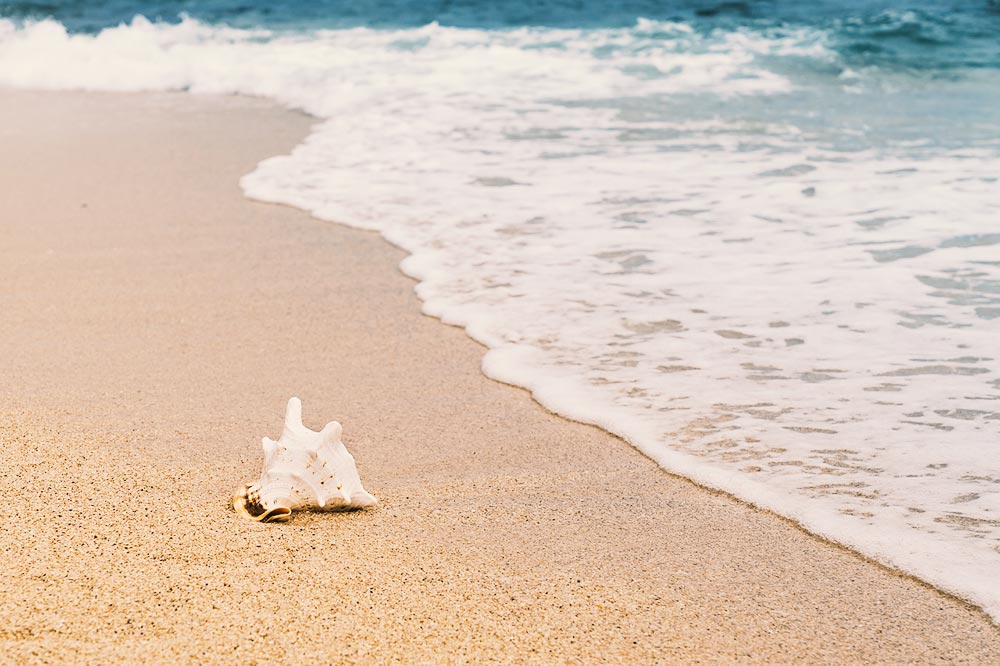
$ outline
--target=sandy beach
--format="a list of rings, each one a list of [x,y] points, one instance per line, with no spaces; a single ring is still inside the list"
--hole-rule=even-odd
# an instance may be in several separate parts
[[[625,443],[595,428],[569,422],[545,411],[524,391],[488,380],[478,371],[483,349],[459,330],[422,315],[410,280],[396,268],[403,255],[377,236],[316,220],[298,210],[248,201],[237,183],[261,159],[288,151],[308,133],[312,119],[256,99],[169,94],[30,93],[0,92],[0,490],[5,514],[0,536],[0,661],[7,663],[436,663],[999,662],[1000,632],[978,609],[812,536],[785,520],[667,474]],[[260,474],[260,437],[279,435],[285,402],[301,396],[307,426],[340,420],[367,489],[382,500],[375,510],[345,514],[298,513],[288,525],[261,525],[238,519],[227,504],[234,488]]]

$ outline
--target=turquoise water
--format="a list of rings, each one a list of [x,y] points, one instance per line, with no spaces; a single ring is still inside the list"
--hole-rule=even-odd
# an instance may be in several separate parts
[[[163,90],[264,96],[317,117],[313,134],[288,155],[267,159],[241,181],[249,197],[299,206],[322,218],[376,230],[411,253],[401,267],[416,279],[425,311],[464,328],[489,348],[482,370],[495,379],[526,387],[549,409],[619,434],[666,468],[785,515],[815,531],[971,600],[1000,618],[1000,129],[1000,9],[991,2],[566,2],[318,2],[4,3],[0,14],[0,84],[46,89]]]
[[[600,29],[632,27],[639,18],[683,23],[710,44],[712,35],[736,31],[768,38],[809,30],[821,36],[831,57],[816,58],[791,54],[759,59],[766,68],[814,85],[802,87],[800,94],[739,109],[704,97],[659,99],[653,112],[674,115],[696,114],[791,122],[810,132],[825,131],[824,139],[839,148],[854,149],[889,141],[922,140],[950,146],[982,142],[996,144],[1000,122],[1000,87],[996,73],[1000,65],[1000,2],[985,0],[956,0],[951,2],[842,0],[739,2],[626,0],[618,3],[593,0],[550,0],[517,2],[386,0],[253,3],[243,0],[144,2],[128,0],[112,2],[0,2],[0,15],[17,21],[55,18],[71,32],[94,33],[141,16],[160,23],[177,23],[186,15],[201,22],[242,28],[293,31],[363,27],[386,29],[415,28],[435,22],[442,26],[491,30],[527,27]],[[858,71],[867,73],[858,89],[872,95],[834,96],[820,84]],[[594,57],[611,57],[622,48],[649,48],[645,45],[610,45],[595,50]],[[675,39],[669,32],[650,36],[653,41]],[[655,77],[665,74],[651,69],[635,75]]]

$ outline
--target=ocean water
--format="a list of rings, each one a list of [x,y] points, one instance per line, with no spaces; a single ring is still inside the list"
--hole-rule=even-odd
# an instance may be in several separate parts
[[[416,279],[426,312],[461,327],[489,347],[482,369],[491,377],[527,388],[551,410],[619,434],[663,467],[785,515],[816,532],[972,601],[1000,621],[1000,3],[984,1],[651,2],[540,1],[220,2],[48,2],[0,3],[0,84],[45,89],[160,90],[261,95],[318,116],[314,133],[288,155],[269,158],[241,182],[249,197],[299,206],[322,218],[377,231],[411,253],[401,267]]]

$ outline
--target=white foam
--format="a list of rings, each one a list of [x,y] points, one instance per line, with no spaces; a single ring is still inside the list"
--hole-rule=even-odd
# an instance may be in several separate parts
[[[418,280],[425,311],[462,327],[489,347],[482,369],[495,379],[527,387],[548,408],[623,436],[666,468],[794,519],[807,528],[968,599],[1000,619],[1000,391],[998,358],[1000,271],[995,241],[1000,160],[992,147],[912,152],[904,145],[847,154],[832,151],[816,136],[780,119],[734,120],[727,107],[794,92],[797,84],[784,70],[764,65],[781,57],[831,59],[821,32],[697,34],[684,24],[643,21],[633,29],[478,31],[439,27],[392,31],[246,32],[186,21],[170,26],[139,20],[94,36],[70,35],[54,21],[20,26],[0,21],[0,84],[104,90],[182,89],[267,96],[325,119],[293,154],[265,160],[242,184],[253,198],[300,206],[323,218],[379,231],[412,254],[401,267]],[[863,73],[826,82],[830,94],[863,91]],[[721,108],[705,117],[682,110]]]

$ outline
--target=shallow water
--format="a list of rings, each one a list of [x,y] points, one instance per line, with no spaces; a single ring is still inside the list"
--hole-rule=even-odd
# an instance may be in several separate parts
[[[806,12],[780,3],[628,3],[610,16],[596,3],[353,3],[313,3],[306,14],[272,2],[270,13],[235,3],[109,3],[98,11],[76,2],[44,10],[4,4],[9,19],[0,23],[0,83],[33,87],[129,90],[167,89],[264,95],[324,119],[293,155],[267,160],[242,182],[249,196],[304,207],[318,216],[378,231],[412,253],[402,267],[417,278],[426,311],[459,326],[490,347],[483,369],[494,378],[528,387],[551,409],[622,435],[665,467],[792,517],[814,530],[974,601],[1000,619],[1000,60],[1000,10],[990,3],[925,4],[824,2]],[[48,11],[58,20],[25,20]],[[137,12],[164,20],[130,19]]]

